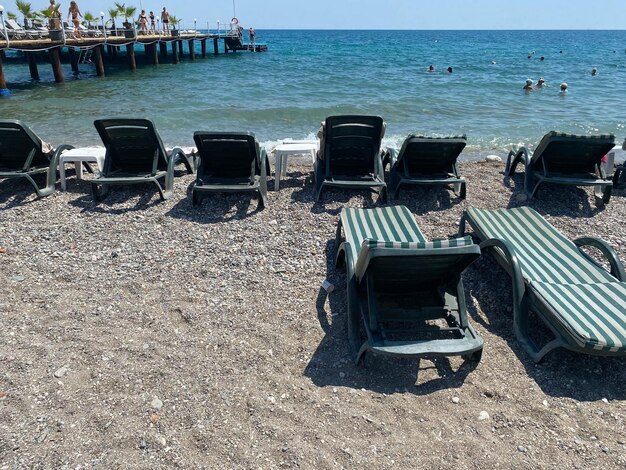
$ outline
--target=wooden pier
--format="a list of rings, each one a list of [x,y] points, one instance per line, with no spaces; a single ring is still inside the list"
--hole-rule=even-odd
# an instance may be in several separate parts
[[[177,65],[184,53],[184,43],[187,43],[187,57],[192,61],[196,59],[196,44],[200,42],[201,58],[207,58],[207,41],[213,42],[213,55],[220,54],[220,40],[223,44],[221,50],[225,53],[247,50],[253,50],[252,46],[242,42],[240,37],[233,35],[202,34],[182,31],[175,35],[165,35],[149,34],[129,38],[122,36],[67,38],[65,40],[37,39],[9,40],[0,39],[0,93],[7,88],[4,71],[6,59],[5,50],[23,51],[29,66],[30,75],[33,80],[39,80],[38,59],[47,52],[47,60],[52,66],[55,82],[62,83],[64,79],[62,60],[66,56],[74,73],[78,72],[78,65],[89,53],[89,62],[94,64],[97,76],[105,76],[106,65],[126,60],[130,70],[136,70],[138,62],[135,51],[135,45],[143,46],[145,59],[139,62],[149,65],[156,65],[170,61]],[[267,51],[267,45],[258,44],[253,47],[255,52]],[[171,43],[171,53],[168,57],[168,47]],[[125,48],[125,54],[120,53],[121,48]]]

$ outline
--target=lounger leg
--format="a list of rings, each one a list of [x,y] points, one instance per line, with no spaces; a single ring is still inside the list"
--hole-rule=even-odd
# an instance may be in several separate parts
[[[510,177],[514,175],[517,165],[524,160],[524,151],[520,150],[517,152],[511,150],[508,155],[505,170],[505,176]]]
[[[613,186],[606,186],[603,191],[603,187],[599,185],[594,187],[595,202],[597,207],[601,207],[609,202],[612,192]]]
[[[616,188],[620,188],[622,184],[626,183],[626,172],[621,168],[619,168],[615,170],[613,177],[613,186]]]
[[[96,183],[92,183],[92,191],[93,197],[96,202],[99,202],[105,199],[109,192],[109,185]]]
[[[267,204],[267,176],[270,171],[269,163],[269,159],[267,155],[264,150],[262,150],[261,159],[261,170],[259,180],[259,208],[264,209]]]
[[[387,197],[387,188],[386,186],[382,186],[379,193],[379,198],[383,204],[387,203],[388,198]]]
[[[359,303],[356,280],[354,276],[351,276],[347,281],[347,296],[348,326],[348,339],[351,353],[356,364],[358,364],[364,354],[366,345],[361,342],[359,331],[360,319]]]
[[[199,191],[197,191],[194,189],[196,188],[192,189],[192,206],[195,208],[199,207],[202,201],[202,197]]]
[[[466,199],[466,184],[464,181],[461,185],[459,196],[462,199]]]

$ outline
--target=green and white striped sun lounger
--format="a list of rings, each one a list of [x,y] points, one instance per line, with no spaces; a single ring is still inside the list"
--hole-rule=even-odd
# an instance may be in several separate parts
[[[601,160],[614,146],[615,140],[614,135],[596,135],[586,136],[565,134],[552,131],[543,137],[533,153],[525,147],[511,150],[508,156],[505,172],[505,176],[510,177],[514,175],[517,164],[522,163],[525,167],[524,189],[529,199],[533,197],[541,183],[551,183],[581,186],[593,186],[596,200],[596,205],[600,206],[609,202],[612,190],[612,181],[608,180]]]
[[[371,209],[344,208],[341,213],[336,235],[337,265],[345,262],[347,272],[348,332],[350,345],[356,364],[367,350],[383,354],[413,357],[457,355],[478,362],[482,355],[483,340],[469,324],[461,278],[462,271],[480,256],[480,248],[468,237],[459,239],[427,241],[407,208],[402,206]],[[366,337],[361,339],[361,325],[364,326]]]
[[[481,241],[481,248],[492,248],[497,259],[512,276],[514,304],[514,329],[517,336],[534,361],[538,362],[550,351],[559,347],[594,355],[626,355],[626,277],[623,266],[614,250],[601,239],[589,237],[579,238],[572,242],[566,238],[533,209],[526,207],[512,209],[484,210],[471,207],[465,212],[461,221],[460,234],[464,233],[466,220]],[[529,314],[535,312],[554,334],[555,338],[540,349],[529,336]],[[591,246],[600,250],[607,259],[612,271],[607,272],[581,250],[582,246]]]

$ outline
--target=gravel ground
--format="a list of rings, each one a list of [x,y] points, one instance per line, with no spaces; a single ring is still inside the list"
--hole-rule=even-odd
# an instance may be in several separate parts
[[[0,284],[0,468],[337,468],[361,466],[368,468],[626,468],[626,359],[587,356],[563,351],[552,352],[539,366],[532,363],[512,333],[510,279],[489,254],[484,256],[463,275],[472,322],[486,342],[482,361],[475,369],[458,358],[415,361],[368,356],[359,368],[351,363],[346,337],[345,273],[333,267],[335,225],[342,206],[376,206],[378,197],[365,192],[325,191],[323,204],[315,204],[309,165],[291,161],[288,175],[262,212],[245,194],[206,198],[200,210],[191,208],[191,174],[176,178],[174,197],[163,204],[151,187],[113,188],[106,202],[95,205],[87,182],[69,178],[68,190],[37,201],[25,183],[0,181]],[[444,189],[404,190],[398,203],[408,206],[428,238],[455,236],[462,211],[468,204],[488,208],[518,206],[523,177],[503,183],[503,163],[464,163],[460,168],[468,180],[468,199],[462,202]],[[592,235],[607,239],[626,260],[626,191],[617,191],[604,211],[596,209],[589,189],[546,186],[530,204],[569,237]],[[329,296],[319,287],[326,278],[337,287]]]

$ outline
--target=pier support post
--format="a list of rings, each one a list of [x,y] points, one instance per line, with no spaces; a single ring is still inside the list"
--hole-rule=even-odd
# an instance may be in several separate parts
[[[63,83],[64,79],[63,72],[60,59],[60,47],[57,46],[49,49],[49,55],[56,83]]]
[[[229,51],[228,44],[227,45],[227,40],[225,37],[224,39],[224,52],[226,55]]]
[[[207,54],[206,39],[202,39],[201,42],[201,56],[202,58],[206,58]]]
[[[172,50],[173,62],[174,64],[178,64],[179,62],[179,56],[178,52],[177,41],[173,41],[171,42],[172,46]]]
[[[190,60],[195,60],[195,49],[194,40],[192,39],[191,38],[188,42]]]
[[[167,43],[163,41],[162,40],[159,44],[161,59],[164,60],[167,58]]]
[[[137,70],[136,69],[136,62],[134,48],[134,44],[131,43],[126,45],[127,55],[130,69],[133,71]]]
[[[96,69],[97,76],[101,77],[105,76],[105,72],[103,58],[103,49],[102,45],[94,46],[94,61]]]
[[[214,55],[218,55],[219,54],[218,43],[218,38],[214,38],[213,40],[214,50]]]
[[[177,40],[179,41],[175,41],[178,43],[178,48],[180,58],[181,57],[183,57],[183,41],[181,40]]]
[[[35,53],[31,52],[26,52],[26,54],[28,58],[29,69],[31,77],[34,80],[40,80],[40,78],[37,66]]]
[[[156,43],[152,43],[154,44],[150,44],[146,51],[147,53],[149,50],[149,55],[148,60],[151,65],[155,65],[155,66],[159,64],[158,54],[157,50]]]
[[[68,50],[70,60],[71,68],[73,73],[77,73],[79,72],[78,63],[78,55],[77,55],[75,50],[73,47],[69,47]]]
[[[7,88],[7,84],[5,78],[2,60],[4,57],[1,53],[0,56],[0,90],[6,90]]]

